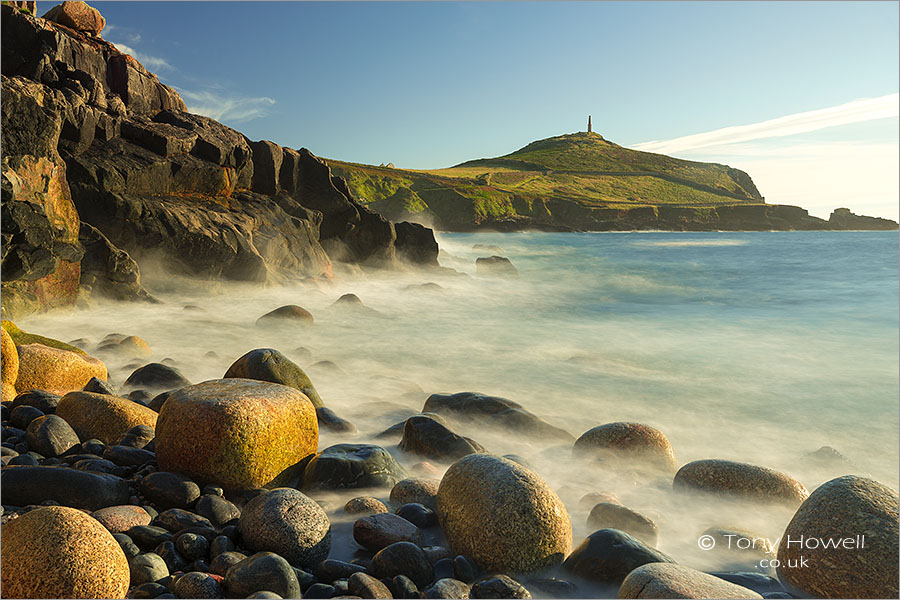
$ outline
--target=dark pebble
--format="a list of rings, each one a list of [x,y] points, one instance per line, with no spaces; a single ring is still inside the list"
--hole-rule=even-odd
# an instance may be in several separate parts
[[[37,466],[40,464],[38,460],[33,457],[30,453],[25,454],[21,454],[12,458],[7,464],[12,465]]]
[[[444,598],[453,599],[463,599],[469,597],[469,585],[461,581],[451,578],[438,579],[437,581],[423,591],[423,598],[430,599],[440,599]]]
[[[530,579],[526,582],[528,587],[540,592],[540,596],[548,596],[554,598],[577,598],[581,595],[577,586],[573,583],[566,580],[553,578],[535,578]]]
[[[379,578],[392,577],[402,574],[410,578],[417,586],[424,587],[436,578],[435,573],[424,552],[421,548],[410,542],[400,542],[390,545],[377,552],[372,560],[372,573]]]
[[[392,578],[392,583],[390,587],[394,598],[401,599],[416,599],[420,598],[418,586],[410,578],[404,575],[398,575]]]
[[[212,528],[212,524],[206,518],[189,511],[177,508],[171,508],[160,513],[154,520],[154,524],[176,532],[187,528],[200,527]]]
[[[46,415],[33,420],[27,427],[25,439],[31,449],[49,457],[58,457],[79,444],[78,436],[65,420],[55,415]]]
[[[224,552],[230,552],[235,550],[235,545],[232,539],[223,535],[219,535],[210,543],[209,554],[210,558],[214,558],[218,555]]]
[[[455,579],[468,583],[472,583],[476,577],[476,573],[475,568],[471,562],[465,557],[461,555],[457,555],[453,560]]]
[[[330,585],[322,583],[315,583],[306,590],[302,596],[306,599],[327,599],[332,598],[336,591],[334,587]]]
[[[138,425],[128,430],[123,436],[115,445],[118,445],[145,449],[148,444],[154,440],[155,436],[155,432],[154,428],[144,425]]]
[[[203,494],[199,499],[194,507],[194,512],[208,519],[215,527],[220,527],[236,519],[240,519],[241,511],[237,506],[220,495],[208,494]]]
[[[177,596],[181,598],[211,599],[222,598],[224,597],[222,588],[216,579],[206,573],[198,572],[188,572],[178,578],[174,586],[174,591]]]
[[[155,553],[159,555],[165,562],[168,567],[170,572],[184,571],[188,563],[183,556],[178,553],[172,541],[165,541],[155,548]]]
[[[87,454],[92,454],[101,457],[107,447],[103,442],[97,439],[91,439],[81,443],[81,452]]]
[[[434,580],[445,579],[454,579],[455,573],[454,568],[453,559],[449,558],[443,558],[436,562],[434,566]]]
[[[132,585],[140,585],[146,583],[159,582],[171,573],[167,564],[162,557],[155,553],[144,553],[134,557],[129,561],[130,581]]]
[[[453,558],[454,555],[451,549],[445,546],[423,546],[422,549],[431,564],[434,565],[440,560],[444,558]]]
[[[305,592],[309,587],[317,582],[316,578],[313,574],[306,571],[297,567],[293,567],[296,576],[300,585],[301,592]]]
[[[21,405],[14,408],[13,409],[10,415],[10,423],[15,427],[24,431],[32,421],[45,415],[45,413],[37,408],[27,405]]]
[[[430,509],[420,503],[408,503],[395,510],[395,514],[407,520],[420,528],[426,528],[434,526],[438,524],[437,515]]]
[[[199,559],[194,561],[187,567],[187,571],[194,571],[206,573],[210,573],[210,566],[208,562],[202,559]]]
[[[222,576],[224,576],[230,567],[238,563],[247,558],[244,554],[234,551],[227,551],[219,554],[212,558],[210,565],[210,572]]]
[[[624,532],[614,529],[601,529],[589,535],[566,559],[562,566],[563,571],[581,577],[612,586],[619,586],[631,571],[645,564],[657,562],[674,563],[673,559],[661,552],[646,545],[636,538]]]
[[[208,556],[210,545],[206,538],[200,535],[193,533],[186,533],[178,536],[175,541],[175,548],[184,558],[190,561],[199,559]]]
[[[173,534],[169,531],[161,527],[150,525],[145,526],[136,526],[129,529],[126,533],[140,548],[150,548],[158,546],[160,544],[173,538]]]
[[[191,384],[178,370],[166,365],[159,363],[150,363],[135,370],[128,378],[125,382],[125,386],[134,387],[144,387],[170,390],[187,386]]]
[[[332,582],[341,579],[345,579],[354,573],[359,572],[364,572],[365,568],[358,565],[347,562],[334,559],[326,559],[317,565],[314,570],[315,575],[318,580],[322,582]]]
[[[335,589],[335,597],[349,594],[349,588],[347,579],[340,579],[333,582],[333,586]]]
[[[13,401],[12,405],[12,409],[25,405],[34,407],[46,414],[54,414],[61,398],[61,396],[42,390],[34,389],[18,394]]]
[[[144,449],[125,446],[109,446],[103,453],[103,458],[111,461],[120,466],[140,466],[152,461],[157,460],[155,454]]]
[[[95,393],[115,396],[116,392],[109,383],[96,377],[92,377],[87,384],[83,387],[83,391]]]
[[[391,599],[392,595],[388,587],[383,583],[370,575],[361,573],[354,573],[348,580],[348,591],[352,594],[356,595],[364,599]]]
[[[401,541],[408,541],[419,544],[424,540],[421,530],[415,525],[403,518],[391,513],[380,513],[358,519],[353,525],[353,538],[361,545],[371,551],[375,552],[393,543]]]
[[[112,534],[122,549],[127,559],[129,559],[140,554],[140,549],[129,536],[123,533],[116,533]]]
[[[300,598],[300,587],[296,575],[290,565],[282,556],[269,552],[259,552],[245,559],[229,568],[225,576],[225,588],[229,597],[244,598],[255,592],[265,590],[274,592],[285,598]]]
[[[78,470],[91,472],[112,474],[120,477],[123,468],[108,460],[100,458],[94,459],[84,459],[76,462],[71,466]]]
[[[186,509],[200,497],[200,490],[197,484],[189,478],[180,474],[164,471],[158,471],[145,476],[139,486],[141,494],[148,500],[163,510],[173,508]]]
[[[222,497],[224,496],[224,491],[222,487],[216,485],[208,484],[203,487],[202,492],[203,496],[204,495],[210,494]]]
[[[168,592],[166,587],[155,582],[148,582],[150,583],[145,583],[138,586],[132,590],[130,597],[137,599],[149,599],[156,598],[160,595]]]
[[[489,576],[478,581],[472,585],[470,592],[470,598],[477,599],[528,599],[533,597],[524,585],[505,575],[499,574]]]

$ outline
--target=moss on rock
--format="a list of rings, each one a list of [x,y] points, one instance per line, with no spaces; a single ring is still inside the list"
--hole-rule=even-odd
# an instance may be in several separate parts
[[[58,404],[56,414],[66,420],[82,440],[97,439],[108,445],[115,443],[131,428],[140,425],[144,425],[155,428],[157,420],[157,413],[148,407],[125,398],[110,395],[79,391],[75,391],[64,395]]]
[[[99,522],[78,509],[55,506],[36,509],[10,521],[2,527],[2,585],[4,597],[17,598],[124,598],[129,586],[129,566],[125,555],[113,536]]]
[[[33,389],[40,389],[59,394],[81,389],[94,377],[107,381],[107,369],[103,362],[82,352],[77,353],[44,345],[39,343],[18,344],[19,371],[15,387],[19,393]]]
[[[487,454],[471,454],[454,463],[443,476],[437,495],[437,512],[441,526],[453,551],[471,558],[485,570],[507,573],[524,573],[538,571],[560,564],[570,551],[572,543],[572,527],[565,507],[557,495],[543,479],[532,471],[507,459]]]
[[[285,471],[316,451],[318,446],[318,427],[314,405],[306,396],[294,388],[271,383],[238,378],[209,381],[175,390],[169,396],[162,408],[157,421],[155,444],[159,469],[181,473],[200,483],[215,483],[230,489],[252,489],[281,483]]]
[[[51,338],[23,331],[19,328],[11,320],[2,320],[2,326],[12,338],[16,345],[31,344],[35,343],[80,354],[86,354],[85,351],[70,344]]]
[[[291,387],[301,391],[307,396],[316,408],[324,407],[324,403],[306,373],[277,349],[262,348],[250,351],[235,361],[225,373],[224,378],[240,378],[271,382]]]

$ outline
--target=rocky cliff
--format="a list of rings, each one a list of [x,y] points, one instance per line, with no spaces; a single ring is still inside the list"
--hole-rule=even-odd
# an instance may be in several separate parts
[[[80,290],[116,298],[146,299],[136,264],[152,258],[175,272],[198,277],[264,282],[306,277],[332,277],[333,260],[390,269],[404,262],[436,267],[438,250],[432,231],[418,225],[392,222],[356,202],[344,181],[333,176],[328,166],[306,149],[292,150],[267,141],[255,142],[214,120],[188,113],[181,97],[131,57],[98,36],[105,21],[85,3],[66,2],[66,10],[55,9],[40,19],[14,6],[2,5],[2,285],[4,314],[19,314],[73,303]]]

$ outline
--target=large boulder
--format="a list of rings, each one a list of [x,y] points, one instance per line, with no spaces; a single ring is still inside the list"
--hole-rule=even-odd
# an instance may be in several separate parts
[[[505,398],[484,395],[480,393],[463,392],[450,395],[434,394],[427,399],[422,409],[423,413],[434,413],[450,417],[462,423],[485,425],[527,436],[532,439],[536,437],[571,442],[574,438],[569,432],[548,423],[525,409],[519,404]]]
[[[82,0],[66,0],[52,8],[43,15],[42,19],[53,21],[70,28],[94,36],[98,36],[105,26],[106,22],[98,10],[90,6]]]
[[[407,261],[415,265],[432,266],[439,266],[438,260],[439,248],[432,230],[420,224],[403,221],[394,224],[396,235],[396,250],[398,259]]]
[[[159,469],[183,473],[201,483],[216,483],[230,489],[251,489],[278,483],[280,478],[289,477],[288,469],[316,451],[318,444],[318,426],[314,407],[307,397],[295,389],[271,383],[235,378],[208,381],[171,392],[162,408],[157,422],[155,444]]]
[[[761,595],[749,589],[682,565],[663,563],[651,563],[639,567],[630,572],[622,583],[617,598],[626,599],[659,598],[687,598],[704,599],[708,598],[727,599],[761,599]]]
[[[97,439],[110,446],[122,438],[124,434],[134,427],[141,425],[155,428],[157,420],[157,413],[143,405],[127,399],[105,394],[78,391],[69,393],[62,397],[57,407],[56,414],[66,420],[82,440]]]
[[[449,543],[455,552],[471,558],[484,569],[510,573],[538,571],[561,563],[572,546],[572,527],[564,505],[549,485],[534,472],[505,458],[484,454],[471,454],[454,463],[443,476],[436,500],[438,518]]]
[[[94,377],[105,381],[107,377],[107,369],[103,362],[95,358],[82,354],[50,347],[40,344],[18,345],[19,369],[16,385],[17,391],[24,392],[33,389],[40,389],[59,394],[81,389]]]
[[[224,378],[238,378],[251,379],[281,384],[298,389],[308,397],[316,408],[324,407],[324,403],[306,373],[298,366],[277,350],[268,348],[254,349],[236,360],[225,373]]]
[[[579,456],[589,456],[598,458],[615,466],[622,464],[629,466],[647,467],[668,472],[674,471],[677,465],[673,449],[667,437],[658,429],[639,423],[616,422],[597,426],[586,432],[575,441],[574,453]]]
[[[591,534],[568,556],[563,564],[563,570],[570,574],[608,586],[619,586],[630,572],[640,566],[650,563],[675,563],[673,559],[665,554],[644,544],[636,538],[624,532],[614,529],[601,529]]]
[[[391,487],[406,477],[406,472],[390,453],[379,446],[364,444],[338,444],[329,447],[317,454],[305,467],[303,482],[304,488],[315,489],[366,488]]]
[[[38,508],[6,523],[2,529],[2,585],[4,597],[15,598],[124,598],[129,586],[130,575],[128,561],[116,540],[99,522],[77,509],[53,506]]]
[[[630,534],[650,546],[655,546],[658,539],[658,526],[651,519],[640,513],[617,503],[607,502],[599,502],[592,508],[587,520],[587,530],[594,531],[601,529],[616,529]]]
[[[780,504],[795,507],[802,503],[809,495],[803,484],[787,474],[761,466],[725,460],[710,459],[694,461],[680,468],[674,478],[673,483],[675,490],[707,492],[738,499]]]
[[[328,556],[331,546],[331,525],[326,513],[317,503],[296,489],[288,488],[277,488],[258,496],[245,505],[241,513],[238,529],[244,545],[252,551],[274,551],[296,567],[314,567]]]
[[[36,505],[52,499],[60,505],[93,510],[128,503],[130,498],[128,482],[116,476],[56,466],[18,466],[3,469],[0,476],[4,504],[19,506]]]
[[[10,385],[14,386],[18,373],[19,365],[18,354],[15,343],[12,338],[7,332],[5,328],[0,327],[0,339],[2,339],[2,346],[0,346],[0,382],[5,385]]]
[[[846,598],[895,598],[898,594],[898,493],[875,480],[849,475],[823,483],[803,502],[786,528],[779,544],[777,573],[782,582],[799,597]]]

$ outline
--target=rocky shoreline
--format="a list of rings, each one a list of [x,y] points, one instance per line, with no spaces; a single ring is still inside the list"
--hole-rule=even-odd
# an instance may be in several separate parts
[[[830,480],[811,492],[787,473],[729,460],[703,460],[682,464],[664,433],[646,424],[615,422],[596,425],[576,438],[510,400],[476,393],[430,394],[419,412],[375,436],[380,445],[356,442],[357,427],[329,410],[305,371],[276,349],[259,348],[236,359],[221,379],[192,384],[175,367],[143,359],[118,389],[103,362],[76,346],[29,333],[4,320],[2,332],[2,586],[9,597],[204,598],[494,598],[675,597],[708,598],[889,597],[897,596],[898,493],[871,479],[850,475]],[[515,455],[498,456],[461,433],[467,425],[570,448],[567,461],[607,473],[609,483],[622,474],[641,485],[655,487],[695,505],[774,506],[795,513],[778,543],[730,552],[733,570],[706,571],[656,548],[667,533],[654,518],[622,504],[612,489],[598,489],[567,505],[528,460]],[[150,356],[149,346],[138,337],[110,334],[92,351],[106,356]],[[761,540],[761,536],[724,525],[701,534],[721,546],[734,539]],[[825,548],[796,540],[855,539],[866,536],[863,545]],[[272,319],[301,324],[306,319],[299,310],[281,310]],[[582,541],[574,536],[574,518],[585,519],[587,535]],[[344,441],[322,448],[321,434]]]

